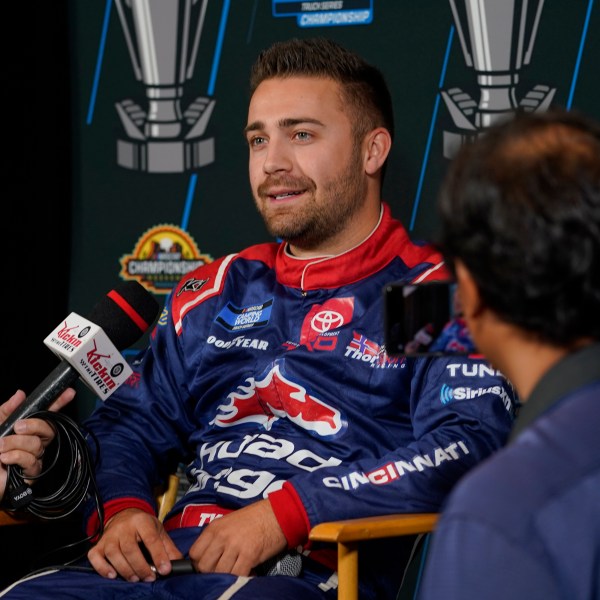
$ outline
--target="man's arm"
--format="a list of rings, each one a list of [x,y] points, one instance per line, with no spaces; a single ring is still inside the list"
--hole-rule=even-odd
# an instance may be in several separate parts
[[[271,493],[269,499],[290,548],[307,543],[310,528],[321,522],[402,512],[434,512],[439,510],[449,491],[466,472],[505,443],[513,421],[514,409],[514,393],[502,375],[493,371],[485,361],[457,358],[420,361],[412,378],[410,418],[414,437],[409,443],[402,444],[378,457],[362,459],[295,476],[285,483],[281,489]]]
[[[151,565],[155,567],[159,574],[166,575],[171,572],[171,560],[182,558],[181,553],[167,534],[159,520],[154,516],[140,509],[128,508],[117,513],[107,522],[104,533],[88,553],[89,560],[98,573],[104,577],[114,579],[119,575],[130,582],[145,581],[155,581],[156,573],[151,569]]]
[[[478,375],[483,361],[462,359],[458,361],[437,361],[438,369],[427,369],[412,383],[420,396],[416,397],[412,417],[416,440],[410,446],[398,448],[380,459],[327,468],[327,480],[337,482],[345,475],[350,482],[352,473],[357,473],[355,486],[347,494],[343,485],[324,486],[318,470],[307,476],[298,475],[269,497],[219,518],[206,527],[189,553],[197,570],[205,572],[226,572],[247,576],[254,567],[285,549],[306,543],[311,525],[321,521],[398,512],[438,511],[445,496],[461,475],[503,443],[512,423],[512,391],[501,375]],[[303,497],[313,496],[312,506],[326,506],[327,511],[313,520],[304,507]],[[444,405],[445,396],[442,391],[451,387],[455,391],[453,400]],[[321,497],[331,495],[330,500],[321,501]]]
[[[223,516],[207,525],[189,551],[195,570],[202,572],[222,572],[242,576],[249,576],[253,568],[287,548],[287,542],[268,500],[261,500],[252,504]]]

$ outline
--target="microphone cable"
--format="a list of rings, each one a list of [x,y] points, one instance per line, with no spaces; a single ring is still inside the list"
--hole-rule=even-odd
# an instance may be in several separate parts
[[[89,542],[102,534],[104,521],[104,509],[97,487],[95,477],[95,466],[83,431],[70,417],[59,412],[40,411],[27,416],[45,420],[55,432],[54,440],[45,448],[43,470],[36,476],[25,476],[21,467],[17,465],[7,465],[7,482],[2,504],[4,509],[12,513],[28,512],[41,519],[52,520],[65,518],[74,513],[89,496],[93,497],[99,522],[99,530],[91,535],[55,550],[51,553],[60,551]],[[99,457],[99,444],[92,432],[85,432],[97,447],[96,456]],[[78,555],[72,562],[78,559],[82,556]]]

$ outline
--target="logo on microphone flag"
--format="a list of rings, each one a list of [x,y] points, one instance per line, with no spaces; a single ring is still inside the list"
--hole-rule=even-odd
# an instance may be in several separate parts
[[[93,392],[103,400],[109,397],[132,374],[132,370],[110,339],[101,327],[73,312],[45,338],[44,343],[55,355],[67,362],[76,370],[83,381]]]

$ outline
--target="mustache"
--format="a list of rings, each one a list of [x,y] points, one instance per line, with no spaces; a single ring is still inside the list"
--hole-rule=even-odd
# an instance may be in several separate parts
[[[307,177],[297,178],[286,176],[277,176],[275,177],[269,177],[257,187],[257,194],[261,197],[265,197],[269,195],[269,190],[276,188],[286,188],[294,190],[304,190],[313,191],[316,189],[316,185],[313,180]]]

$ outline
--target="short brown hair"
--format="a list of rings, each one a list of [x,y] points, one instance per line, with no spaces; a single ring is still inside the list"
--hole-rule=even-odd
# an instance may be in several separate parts
[[[362,57],[327,38],[318,37],[305,39],[296,38],[275,43],[260,53],[251,70],[250,81],[250,91],[252,95],[261,82],[268,79],[301,76],[329,78],[339,83],[342,91],[342,98],[353,110],[355,134],[360,137],[376,127],[385,127],[393,138],[394,128],[394,121],[391,95],[384,77],[380,70],[365,61]]]

